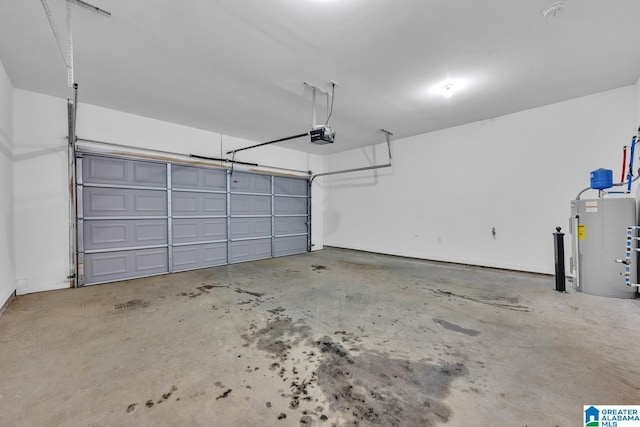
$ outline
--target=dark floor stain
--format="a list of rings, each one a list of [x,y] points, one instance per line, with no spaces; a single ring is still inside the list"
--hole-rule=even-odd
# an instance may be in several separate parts
[[[154,406],[154,402],[150,399],[145,402],[145,406],[148,408],[150,408]]]
[[[288,416],[284,413],[280,413],[277,418],[279,420],[286,419],[287,417]]]
[[[267,408],[271,408],[272,407],[272,403],[270,402],[266,402],[266,406]]]
[[[177,386],[173,385],[172,385],[170,389],[167,393],[162,394],[162,400],[160,400],[156,403],[162,403],[163,400],[165,400],[169,399],[172,395],[172,394],[178,390]]]
[[[311,416],[307,415],[304,415],[300,420],[300,425],[304,425],[303,426],[307,425],[311,425],[312,421],[312,420]]]
[[[356,293],[352,294],[348,294],[344,297],[346,301],[350,303],[367,305],[370,304],[371,300],[371,296],[363,293]]]
[[[531,311],[529,307],[520,305],[512,304],[499,303],[499,302],[486,301],[480,298],[471,297],[464,295],[457,294],[439,289],[434,290],[428,289],[432,292],[439,296],[444,296],[455,297],[464,299],[478,303],[494,306],[500,308],[506,309],[514,311],[525,312],[529,312]]]
[[[447,422],[451,415],[451,410],[441,401],[448,393],[451,382],[457,377],[465,375],[469,372],[463,364],[430,365],[425,363],[391,358],[387,355],[376,352],[365,351],[357,355],[352,355],[338,343],[333,343],[328,336],[318,342],[324,357],[317,371],[317,384],[331,400],[330,408],[334,411],[341,412],[347,420],[347,426],[370,425],[401,426],[433,426],[439,423]]]
[[[301,320],[295,321],[289,318],[278,317],[270,320],[264,328],[242,337],[279,361],[270,366],[271,371],[280,368],[279,376],[286,380],[285,368],[280,366],[282,362],[290,359],[291,350],[310,345],[317,351],[307,351],[308,362],[319,363],[316,369],[289,380],[290,394],[282,393],[282,398],[289,398],[289,409],[302,410],[302,402],[311,401],[311,390],[318,386],[329,399],[330,409],[341,414],[346,426],[380,425],[385,426],[431,426],[448,421],[452,411],[441,401],[447,396],[452,380],[469,373],[464,364],[430,364],[426,362],[397,359],[376,351],[363,350],[353,353],[346,348],[361,338],[340,330],[333,338],[328,336],[312,341],[312,329]],[[340,342],[333,341],[339,338]]]
[[[301,400],[310,400],[308,389],[316,380],[316,375],[314,371],[310,380],[294,381],[290,384],[290,388],[292,391],[290,403],[290,408],[294,409],[298,408]]]
[[[255,343],[258,349],[271,353],[273,357],[282,360],[286,360],[287,356],[293,345],[300,343],[310,337],[311,328],[302,321],[293,322],[290,318],[283,318],[279,317],[269,321],[266,326],[250,335],[241,335],[244,339],[251,343]],[[276,369],[275,364],[271,364],[270,368]]]
[[[229,288],[229,286],[227,285],[204,285],[200,287],[197,289],[203,288],[209,290],[213,289],[214,288]]]
[[[265,293],[261,293],[244,290],[240,288],[236,288],[235,291],[235,292],[239,293],[243,293],[251,295],[255,297],[259,298],[265,295]]]
[[[203,292],[196,293],[194,292],[184,293],[186,292],[182,292],[175,295],[180,296],[185,296],[191,298],[189,299],[194,299],[204,294],[203,293]]]
[[[322,421],[327,421],[328,419],[329,418],[325,415],[323,414],[318,418]]]
[[[210,294],[209,290],[216,288],[229,288],[229,286],[227,285],[206,285],[204,284],[195,288],[195,289],[200,292],[182,292],[175,295],[180,296],[185,296],[191,298],[189,299],[194,299],[199,297],[205,294]]]
[[[134,299],[124,303],[115,304],[114,307],[115,310],[130,309],[144,308],[149,306],[150,303],[146,301],[139,299]]]
[[[328,270],[328,267],[324,265],[311,265],[313,271],[317,271]]]
[[[134,411],[137,405],[137,403],[132,403],[134,404],[130,404],[127,408],[127,413],[130,413]]]
[[[505,301],[510,303],[511,304],[519,304],[520,300],[521,299],[517,296],[508,296],[490,293],[484,293],[478,298],[482,300],[501,301]]]
[[[229,395],[232,391],[232,389],[228,389],[220,395],[216,397],[216,400],[223,399],[229,396]]]
[[[471,336],[476,336],[481,335],[479,331],[471,329],[467,329],[453,323],[448,322],[444,320],[434,318],[433,321],[446,329],[456,332]]]

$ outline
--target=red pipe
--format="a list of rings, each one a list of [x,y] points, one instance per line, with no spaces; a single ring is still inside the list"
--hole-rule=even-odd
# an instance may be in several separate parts
[[[625,180],[626,165],[627,153],[627,146],[624,146],[623,149],[623,155],[622,170],[622,174],[620,182],[624,182]]]

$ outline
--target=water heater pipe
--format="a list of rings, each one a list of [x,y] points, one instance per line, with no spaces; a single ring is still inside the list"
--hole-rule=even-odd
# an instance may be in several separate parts
[[[627,192],[631,192],[631,188],[633,175],[633,168],[634,156],[636,141],[636,136],[633,136],[630,150],[629,167],[628,179]]]
[[[619,181],[623,182],[625,179],[626,164],[627,154],[627,146],[624,146],[623,149],[623,159],[621,171],[621,180]]]

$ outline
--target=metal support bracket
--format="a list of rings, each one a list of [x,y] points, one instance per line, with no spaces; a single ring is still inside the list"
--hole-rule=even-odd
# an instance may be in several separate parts
[[[392,155],[390,141],[390,137],[394,134],[389,131],[384,129],[379,130],[384,133],[388,149],[389,159],[388,163],[380,165],[376,165],[357,168],[340,170],[328,172],[321,173],[312,175],[310,179],[310,183],[313,183],[314,179],[318,177],[332,175],[363,171],[370,170],[385,168],[392,166]]]
[[[57,44],[64,61],[67,68],[68,80],[68,87],[72,87],[74,83],[73,48],[72,13],[72,5],[77,5],[107,17],[111,17],[111,13],[85,2],[81,0],[66,0],[66,26],[67,36],[66,49],[63,41],[48,3],[47,0],[41,0],[42,5],[55,38]]]
[[[317,95],[318,93],[326,95],[327,107],[327,117],[329,113],[329,107],[331,98],[331,94],[329,92],[322,89],[316,86],[306,82],[302,82],[304,86],[310,88],[312,92],[312,119],[311,121],[312,129],[314,129],[318,126],[317,121],[317,105],[316,107],[317,101]],[[333,81],[328,82],[334,86],[337,84]]]

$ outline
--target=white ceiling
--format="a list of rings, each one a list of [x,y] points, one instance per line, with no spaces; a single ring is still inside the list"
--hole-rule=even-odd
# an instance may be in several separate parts
[[[640,73],[640,0],[567,0],[567,7],[552,20],[542,18],[542,11],[552,0],[205,0],[173,1],[89,0],[93,4],[113,13],[110,19],[75,6],[73,12],[75,73],[83,102],[262,142],[307,131],[311,125],[310,90],[304,90],[303,81],[327,88],[329,79],[338,82],[331,125],[338,134],[334,146],[315,146],[302,139],[280,145],[316,153],[328,153],[384,141],[380,127],[394,132],[396,139],[502,115],[635,83]],[[65,66],[39,0],[0,0],[0,57],[15,87],[66,98],[70,96]],[[467,79],[467,88],[448,99],[432,94],[429,88],[448,77]],[[65,0],[47,0],[65,38]],[[318,116],[324,118],[324,105]]]

